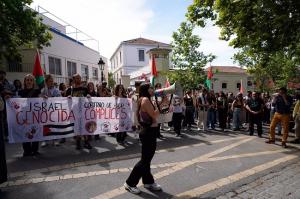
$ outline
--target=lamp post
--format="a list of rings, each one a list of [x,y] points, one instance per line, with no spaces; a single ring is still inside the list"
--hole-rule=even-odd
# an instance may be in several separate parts
[[[101,82],[103,82],[104,76],[103,74],[104,68],[105,63],[101,57],[100,58],[98,64],[99,68],[101,72]]]

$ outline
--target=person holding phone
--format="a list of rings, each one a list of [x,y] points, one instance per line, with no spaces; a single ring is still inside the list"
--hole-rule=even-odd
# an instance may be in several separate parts
[[[287,90],[285,87],[281,87],[283,88],[280,88],[278,94],[272,104],[275,108],[275,113],[270,126],[269,136],[269,140],[265,142],[269,144],[274,144],[275,142],[275,130],[277,123],[281,122],[283,129],[282,143],[282,147],[287,148],[286,144],[288,136],[289,128],[290,112],[293,101],[292,97],[287,94]]]

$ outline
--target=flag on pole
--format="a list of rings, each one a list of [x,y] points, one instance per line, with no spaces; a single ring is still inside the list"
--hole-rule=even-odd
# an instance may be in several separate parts
[[[168,79],[167,79],[165,84],[165,88],[170,87],[170,83]]]
[[[35,78],[35,80],[37,85],[42,85],[44,82],[44,75],[42,67],[41,68],[40,57],[38,52],[37,50],[35,58],[35,62],[33,71],[33,75]]]
[[[241,83],[240,89],[240,93],[244,94],[242,93],[244,93],[243,82],[241,78],[241,82],[240,85]]]
[[[208,71],[207,78],[205,82],[205,83],[209,90],[211,90],[211,85],[212,87],[211,82],[213,76],[212,67],[210,66]]]
[[[158,76],[157,68],[156,67],[155,58],[153,54],[152,57],[151,72],[152,78],[151,79],[151,83],[154,87],[155,82],[155,78]]]

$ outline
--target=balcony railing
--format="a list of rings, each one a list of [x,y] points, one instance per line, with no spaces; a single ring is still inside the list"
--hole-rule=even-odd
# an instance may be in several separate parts
[[[12,63],[8,63],[6,67],[6,71],[9,72],[27,72],[32,73],[34,65],[34,63],[24,63],[10,62]]]
[[[72,77],[66,77],[55,75],[52,74],[55,84],[56,82],[59,86],[60,83],[64,83],[68,85],[71,78],[72,80]],[[98,84],[100,83],[99,78],[94,77],[92,78],[82,77],[82,82],[85,84],[89,82],[93,82],[94,84]]]

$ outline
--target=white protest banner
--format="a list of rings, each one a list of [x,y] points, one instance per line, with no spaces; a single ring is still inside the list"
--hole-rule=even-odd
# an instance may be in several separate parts
[[[131,131],[132,127],[132,117],[133,113],[132,108],[132,103],[131,99],[126,98],[108,97],[101,98],[97,97],[93,97],[91,98],[82,98],[79,108],[81,112],[81,134],[86,135],[90,135],[106,133],[111,133],[120,132]]]
[[[74,132],[79,132],[79,121],[78,121],[80,117],[78,107],[79,98],[74,98],[70,99],[61,97],[54,98],[50,98],[46,99],[42,98],[12,98],[6,101],[9,138],[9,143],[28,142],[32,142],[37,141],[58,139],[66,137],[71,137],[75,135]]]

